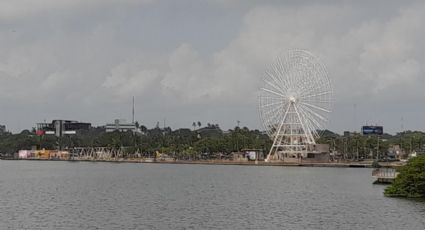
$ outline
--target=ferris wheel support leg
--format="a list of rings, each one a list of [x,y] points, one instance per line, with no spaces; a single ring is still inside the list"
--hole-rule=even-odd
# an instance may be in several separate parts
[[[272,147],[269,152],[265,160],[265,162],[270,162],[270,157],[273,150],[273,147]]]
[[[281,142],[283,137],[279,137],[279,133],[280,134],[286,118],[291,105],[292,104],[289,104],[285,111],[284,117],[283,118],[276,133],[276,135],[273,142],[272,147],[271,147],[268,155],[265,161],[268,162],[271,160],[271,157],[274,151],[273,151],[275,148],[275,153],[279,152],[278,151],[278,142],[279,144]],[[278,141],[279,139],[279,142]]]

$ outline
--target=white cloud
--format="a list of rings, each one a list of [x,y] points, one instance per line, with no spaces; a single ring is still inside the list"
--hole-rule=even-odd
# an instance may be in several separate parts
[[[178,60],[178,69],[173,69],[162,82],[170,88],[197,97],[202,95],[192,89],[201,89],[215,100],[225,103],[242,103],[255,104],[255,94],[261,83],[259,80],[268,64],[280,53],[295,47],[309,49],[321,57],[327,66],[334,84],[337,103],[357,103],[375,110],[379,108],[372,101],[381,101],[383,109],[394,100],[395,95],[406,95],[405,100],[410,100],[419,97],[425,98],[420,91],[411,92],[407,95],[404,91],[414,89],[424,76],[423,62],[424,46],[417,43],[425,39],[425,34],[422,29],[425,21],[424,5],[413,5],[396,12],[395,16],[384,20],[377,19],[372,16],[353,20],[359,16],[356,8],[329,6],[310,6],[294,8],[266,7],[255,8],[246,15],[244,25],[239,34],[227,47],[215,53],[206,61],[201,60],[188,45],[184,45],[170,56]],[[360,119],[364,121],[373,119],[377,122],[388,122],[388,118],[380,116],[372,117],[366,116]],[[343,108],[335,108],[336,120],[340,120],[347,116],[342,114]],[[377,98],[370,102],[369,97]]]
[[[0,3],[0,19],[9,20],[13,20],[25,18],[52,11],[69,10],[73,8],[89,8],[103,6],[110,4],[111,5],[121,5],[126,4],[135,5],[139,4],[154,1],[152,0],[92,0],[88,1],[82,0],[2,0]]]
[[[125,96],[129,96],[137,94],[142,94],[144,90],[150,89],[155,82],[159,77],[159,72],[154,69],[145,69],[136,61],[128,63],[122,63],[118,65],[111,70],[111,75],[107,77],[102,85],[106,89],[105,93],[109,91],[116,95]]]

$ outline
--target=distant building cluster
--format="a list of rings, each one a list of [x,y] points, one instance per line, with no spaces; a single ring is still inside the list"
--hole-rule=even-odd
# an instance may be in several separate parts
[[[55,135],[59,137],[61,136],[77,134],[77,132],[86,131],[90,130],[92,127],[91,123],[74,121],[72,120],[54,120],[49,123],[44,122],[42,123],[37,123],[36,134],[40,136],[45,135]],[[99,127],[103,129],[107,132],[115,132],[113,131],[126,132],[130,131],[133,132],[140,132],[139,128],[137,124],[132,122],[130,123],[123,119],[115,119],[113,123],[109,123],[103,126]],[[0,133],[1,131],[1,126],[0,127]]]

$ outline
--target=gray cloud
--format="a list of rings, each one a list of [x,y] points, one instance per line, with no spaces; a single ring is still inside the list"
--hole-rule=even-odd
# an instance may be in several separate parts
[[[221,124],[226,128],[234,126],[237,120],[252,128],[261,128],[257,113],[257,93],[264,71],[277,55],[291,48],[309,49],[323,60],[327,66],[335,87],[335,103],[329,128],[340,132],[346,129],[352,130],[365,123],[380,123],[391,132],[399,131],[401,116],[407,129],[425,129],[421,119],[425,114],[420,107],[425,97],[422,92],[424,76],[424,41],[425,3],[387,1],[384,8],[380,2],[358,2],[354,3],[326,1],[319,3],[268,1],[185,1],[178,4],[168,1],[57,1],[20,0],[0,2],[0,121],[15,131],[34,126],[36,122],[58,118],[85,120],[100,125],[115,118],[130,118],[131,97],[136,95],[137,119],[149,127],[162,120],[175,127],[189,127],[194,120]]]

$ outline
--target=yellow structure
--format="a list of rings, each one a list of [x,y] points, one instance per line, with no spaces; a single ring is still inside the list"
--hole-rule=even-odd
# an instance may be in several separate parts
[[[41,159],[50,159],[50,150],[47,150],[43,149],[41,150],[36,150],[34,156],[36,157],[34,158]]]
[[[37,159],[53,159],[68,160],[70,157],[70,153],[67,151],[49,150],[41,149],[43,150],[39,150],[35,151],[34,157]]]

